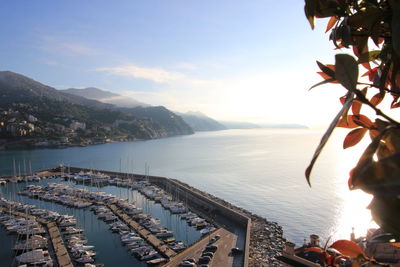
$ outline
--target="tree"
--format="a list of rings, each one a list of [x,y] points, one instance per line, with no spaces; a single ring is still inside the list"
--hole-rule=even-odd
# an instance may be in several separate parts
[[[400,238],[400,124],[393,116],[389,116],[387,110],[400,108],[400,0],[305,0],[305,14],[313,30],[315,18],[329,18],[326,31],[330,33],[329,38],[333,43],[336,49],[342,49],[353,52],[354,57],[348,54],[336,54],[335,59],[335,64],[324,64],[317,61],[323,81],[311,87],[312,88],[328,83],[338,83],[346,89],[346,94],[339,99],[343,105],[323,136],[305,173],[307,181],[311,187],[310,177],[313,166],[327,141],[335,128],[340,127],[351,129],[345,138],[343,144],[344,149],[356,145],[368,132],[371,139],[370,143],[351,172],[348,182],[350,190],[360,189],[374,196],[369,206],[374,220],[382,229],[389,233],[380,239],[398,245]],[[366,116],[363,108],[373,109],[376,117]],[[360,78],[359,70],[364,70]]]

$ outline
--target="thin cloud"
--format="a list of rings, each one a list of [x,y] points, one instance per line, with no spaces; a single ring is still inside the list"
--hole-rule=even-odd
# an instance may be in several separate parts
[[[102,71],[107,72],[111,74],[136,78],[146,79],[158,83],[169,83],[180,80],[185,79],[185,75],[175,72],[171,72],[161,68],[151,68],[143,67],[131,64],[132,65],[121,66],[117,67],[103,68],[97,68],[96,71]]]
[[[87,44],[80,41],[72,41],[64,37],[52,36],[43,36],[38,46],[38,48],[42,50],[47,52],[56,54],[79,55],[79,56],[83,55],[90,56],[98,55],[101,53],[97,49]]]

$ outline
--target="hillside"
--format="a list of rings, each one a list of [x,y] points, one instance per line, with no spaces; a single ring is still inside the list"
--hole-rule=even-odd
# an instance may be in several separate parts
[[[162,106],[158,106],[154,107],[140,102],[131,98],[122,96],[114,93],[96,88],[91,87],[83,89],[74,89],[60,90],[62,92],[105,102],[106,103],[112,103],[116,105],[114,108],[133,115],[137,117],[146,118],[151,120],[161,126],[168,136],[171,136],[185,134],[193,134],[192,128],[178,115]]]
[[[224,130],[227,128],[226,127],[217,121],[199,112],[189,112],[185,113],[178,113],[187,124],[195,131],[213,131]]]
[[[135,116],[144,118],[148,118],[162,126],[168,134],[173,135],[177,135],[177,133],[192,134],[194,133],[192,128],[179,116],[162,106],[157,106],[155,107],[147,107],[125,108],[120,108],[125,112],[129,113]]]
[[[170,136],[172,132],[154,120],[147,118],[140,118],[130,113],[115,109],[113,105],[103,103],[64,93],[19,74],[3,70],[0,74],[0,138],[16,141],[24,141],[26,146],[33,147],[39,143],[45,143],[57,145],[84,144],[101,143],[116,140],[138,140],[158,138]],[[173,134],[185,134],[189,131],[181,131],[175,130]],[[9,140],[5,145],[13,143]]]

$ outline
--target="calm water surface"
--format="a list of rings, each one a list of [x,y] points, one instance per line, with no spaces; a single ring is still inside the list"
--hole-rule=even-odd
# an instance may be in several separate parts
[[[145,173],[145,165],[150,166],[150,175],[157,175],[175,178],[201,189],[282,225],[286,238],[300,245],[310,233],[318,233],[324,240],[330,236],[334,240],[341,238],[348,238],[353,226],[358,234],[364,234],[367,228],[373,226],[369,211],[365,209],[371,197],[359,191],[351,192],[347,189],[348,172],[354,165],[361,150],[356,148],[342,151],[343,132],[337,131],[318,161],[312,176],[312,188],[308,187],[304,177],[304,171],[323,132],[307,130],[232,130],[198,133],[194,135],[139,142],[119,143],[61,149],[52,149],[9,151],[0,151],[0,175],[13,174],[13,159],[16,163],[16,172],[29,171],[30,167],[34,170],[55,166],[61,163],[73,166],[140,173]]]

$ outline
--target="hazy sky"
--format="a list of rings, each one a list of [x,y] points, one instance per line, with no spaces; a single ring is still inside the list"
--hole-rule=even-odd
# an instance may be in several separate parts
[[[317,29],[312,32],[304,15],[304,2],[300,0],[275,1],[271,0],[180,0],[72,1],[29,1],[2,1],[0,12],[2,22],[0,26],[0,70],[10,70],[27,76],[56,88],[83,87],[93,86],[122,94],[153,105],[163,105],[175,111],[200,111],[217,119],[278,123],[327,124],[341,105],[336,97],[345,93],[339,86],[324,87],[308,92],[309,87],[320,80],[317,74],[316,58],[325,63],[334,63],[333,46],[324,32],[326,21],[317,21]]]

